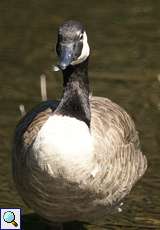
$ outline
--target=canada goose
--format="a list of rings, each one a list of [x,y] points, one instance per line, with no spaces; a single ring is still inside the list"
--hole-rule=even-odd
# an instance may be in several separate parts
[[[60,26],[58,32],[58,39],[56,48],[59,60],[58,64],[56,68],[61,70],[63,74],[63,81],[64,91],[60,102],[51,100],[42,103],[25,115],[16,127],[13,150],[13,174],[16,185],[19,192],[26,204],[42,217],[50,221],[57,222],[63,222],[75,220],[86,221],[91,222],[105,217],[107,213],[112,211],[129,192],[138,179],[143,175],[147,167],[147,162],[145,157],[140,150],[138,134],[131,118],[121,107],[106,98],[89,96],[88,61],[90,50],[88,45],[86,32],[82,24],[76,21],[67,21]]]

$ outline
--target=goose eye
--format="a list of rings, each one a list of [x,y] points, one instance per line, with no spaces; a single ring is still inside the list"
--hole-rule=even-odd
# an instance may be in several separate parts
[[[83,34],[80,35],[80,40],[84,39],[83,38]]]

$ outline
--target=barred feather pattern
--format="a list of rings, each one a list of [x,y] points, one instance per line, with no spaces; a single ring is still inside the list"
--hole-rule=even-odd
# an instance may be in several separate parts
[[[105,218],[110,211],[129,193],[133,186],[142,176],[146,170],[147,166],[147,161],[140,149],[139,138],[133,122],[129,115],[119,106],[108,99],[100,97],[90,97],[91,115],[91,135],[93,139],[93,146],[92,157],[86,166],[81,166],[81,162],[67,170],[64,165],[61,165],[60,159],[54,159],[49,155],[45,155],[41,162],[39,162],[33,147],[36,138],[39,131],[49,117],[54,115],[54,111],[58,104],[58,102],[49,101],[40,105],[35,109],[26,115],[19,123],[16,129],[13,150],[13,175],[17,188],[25,203],[43,217],[51,221],[60,222],[76,220],[87,221],[92,221]]]

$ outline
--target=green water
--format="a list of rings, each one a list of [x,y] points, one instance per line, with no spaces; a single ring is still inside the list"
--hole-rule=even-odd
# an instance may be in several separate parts
[[[66,1],[50,0],[29,1],[19,0],[11,1],[7,0],[0,2],[0,118],[0,207],[21,207],[25,215],[24,220],[25,230],[32,229],[44,229],[44,225],[33,215],[28,215],[31,211],[24,204],[15,189],[12,180],[10,167],[11,155],[11,145],[14,128],[20,117],[20,113],[18,108],[19,104],[24,104],[26,109],[29,110],[41,100],[39,82],[39,76],[44,72],[47,77],[47,86],[48,98],[59,98],[61,94],[62,86],[61,74],[52,72],[52,65],[56,63],[55,45],[56,37],[56,32],[58,25],[67,19],[76,19],[81,21],[86,25],[91,48],[90,69],[90,77],[92,92],[96,95],[108,97],[122,106],[128,111],[133,118],[140,133],[140,137],[143,151],[146,153],[149,163],[147,172],[142,179],[134,188],[124,202],[123,212],[110,216],[107,216],[105,221],[99,226],[91,225],[67,226],[67,229],[92,229],[96,230],[105,229],[160,229],[160,112],[160,1],[143,0],[119,1],[114,0],[90,1],[81,0],[77,1],[70,0]]]

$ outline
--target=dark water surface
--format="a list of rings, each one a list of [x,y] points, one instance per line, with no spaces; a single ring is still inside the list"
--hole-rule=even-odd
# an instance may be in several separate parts
[[[108,97],[122,106],[129,112],[134,119],[138,130],[139,130],[143,150],[147,156],[149,164],[147,172],[140,182],[136,185],[124,203],[123,211],[107,217],[104,223],[99,226],[92,225],[84,226],[80,229],[160,229],[160,116],[160,1],[156,0],[144,0],[118,1],[114,0],[88,1],[80,0],[76,1],[42,0],[34,0],[30,1],[20,0],[11,1],[7,0],[0,2],[0,207],[22,207],[25,214],[32,212],[24,205],[15,189],[12,180],[10,167],[12,134],[15,126],[20,117],[20,113],[18,109],[19,104],[23,103],[28,110],[41,100],[39,82],[39,76],[44,72],[47,77],[47,89],[49,98],[60,98],[62,87],[61,73],[52,73],[52,64],[56,63],[56,56],[54,50],[56,38],[56,32],[58,25],[67,19],[77,19],[83,22],[87,28],[91,48],[90,77],[93,94]],[[43,225],[33,216],[27,215],[25,218],[25,230],[32,229],[43,229]],[[79,229],[73,226],[67,229]]]

